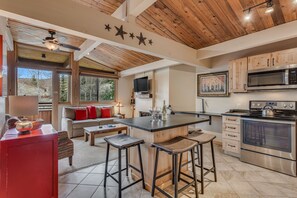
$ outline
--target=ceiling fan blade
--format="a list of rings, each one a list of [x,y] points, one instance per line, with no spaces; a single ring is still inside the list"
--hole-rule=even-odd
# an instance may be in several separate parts
[[[81,49],[75,46],[69,45],[68,44],[60,43],[59,45],[65,48],[73,49],[74,50],[78,50],[78,51]]]

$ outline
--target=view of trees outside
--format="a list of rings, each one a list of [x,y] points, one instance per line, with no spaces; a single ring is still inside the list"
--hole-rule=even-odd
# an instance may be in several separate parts
[[[80,100],[83,101],[98,101],[98,82],[97,77],[84,76],[80,76]]]
[[[115,80],[103,78],[99,78],[99,93],[100,101],[110,100],[114,100],[115,98]]]
[[[68,74],[60,74],[59,76],[59,80],[60,84],[59,82],[60,87],[59,100],[61,102],[67,102],[69,101],[70,85],[69,86],[70,80],[70,75]]]
[[[30,96],[39,96],[39,102],[44,103],[51,103],[52,101],[52,73],[51,71],[32,69],[22,68],[18,68],[17,73],[18,73],[17,77],[18,95],[21,96],[25,95]]]
[[[83,101],[97,101],[114,100],[115,96],[115,81],[111,79],[102,78],[87,76],[81,76],[80,79],[80,100]]]

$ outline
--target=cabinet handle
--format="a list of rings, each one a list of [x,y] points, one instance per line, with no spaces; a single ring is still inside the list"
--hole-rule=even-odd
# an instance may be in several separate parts
[[[236,127],[227,127],[225,128],[234,129],[235,131]]]
[[[229,148],[230,147],[236,148],[234,147],[236,146],[228,144]]]
[[[274,58],[272,58],[272,66],[274,66]]]
[[[246,91],[247,87],[246,83],[245,85],[244,83],[244,91]]]
[[[228,134],[227,136],[232,137],[238,137],[236,135],[232,135]]]
[[[227,118],[228,121],[236,121],[236,119],[233,119]]]
[[[267,65],[269,68],[269,59],[267,59]]]

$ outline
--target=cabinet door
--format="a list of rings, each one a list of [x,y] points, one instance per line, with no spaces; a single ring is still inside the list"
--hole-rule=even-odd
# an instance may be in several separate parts
[[[248,70],[254,70],[263,69],[267,68],[271,66],[271,53],[266,53],[268,54],[264,54],[252,56],[248,57]]]
[[[239,92],[246,92],[247,76],[247,57],[235,60],[234,60],[229,63],[229,87],[230,87],[229,91],[234,93]]]
[[[272,53],[272,59],[271,61],[272,67],[282,66],[290,64],[297,64],[297,48],[292,49],[287,50],[279,51]]]

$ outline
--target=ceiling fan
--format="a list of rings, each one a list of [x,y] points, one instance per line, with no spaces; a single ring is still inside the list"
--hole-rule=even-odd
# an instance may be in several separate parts
[[[43,43],[49,50],[53,51],[58,50],[60,46],[66,48],[76,50],[80,50],[80,48],[68,44],[60,43],[56,37],[55,39],[54,35],[57,33],[55,31],[51,30],[47,31],[49,32],[50,36],[45,38],[44,40],[43,38]]]

